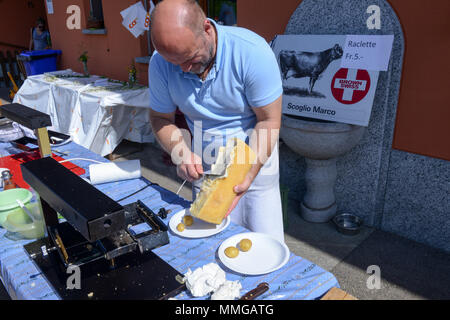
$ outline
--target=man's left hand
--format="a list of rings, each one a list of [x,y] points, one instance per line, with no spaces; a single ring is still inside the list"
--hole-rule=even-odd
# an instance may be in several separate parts
[[[242,197],[247,191],[250,187],[258,172],[259,172],[259,167],[256,172],[255,174],[255,170],[251,170],[249,171],[241,184],[234,186],[234,189],[233,189],[236,194],[236,196],[233,201],[226,215],[225,214],[225,218],[230,214],[237,205],[239,201]]]

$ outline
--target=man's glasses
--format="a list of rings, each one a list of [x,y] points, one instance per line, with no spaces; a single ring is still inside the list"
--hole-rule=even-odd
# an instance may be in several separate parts
[[[44,29],[44,27],[45,26],[41,25],[37,27],[40,29]]]

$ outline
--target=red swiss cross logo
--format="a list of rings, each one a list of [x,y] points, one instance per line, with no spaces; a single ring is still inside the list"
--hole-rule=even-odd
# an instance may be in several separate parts
[[[365,70],[359,69],[352,69],[342,68],[337,71],[332,80],[331,85],[331,91],[333,95],[336,100],[343,104],[354,104],[360,101],[365,97],[369,90],[370,86],[370,77],[369,73]]]

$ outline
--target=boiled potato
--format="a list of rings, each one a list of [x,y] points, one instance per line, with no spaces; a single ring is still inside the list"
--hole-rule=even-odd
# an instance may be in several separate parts
[[[187,215],[183,217],[183,222],[185,226],[191,226],[193,224],[194,220],[192,216],[188,215]]]
[[[177,226],[177,230],[180,232],[183,232],[185,229],[185,225],[183,223],[179,223]]]
[[[239,250],[235,247],[229,247],[224,250],[225,255],[230,258],[234,258],[238,256],[239,252]]]
[[[247,239],[243,239],[239,242],[239,246],[241,250],[241,251],[246,252],[250,250],[252,246],[252,244],[251,240]]]

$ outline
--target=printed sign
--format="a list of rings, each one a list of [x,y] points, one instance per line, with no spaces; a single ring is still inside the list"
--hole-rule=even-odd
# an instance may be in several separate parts
[[[363,69],[377,71],[387,71],[393,43],[394,35],[375,35],[371,36],[367,35],[347,35],[346,38],[341,61],[341,67],[344,68]]]
[[[377,84],[379,72],[362,67],[356,68],[341,67],[341,61],[343,57],[346,35],[278,35],[272,43],[272,48],[278,60],[283,84],[283,113],[307,117],[359,125],[364,126],[368,125]]]

